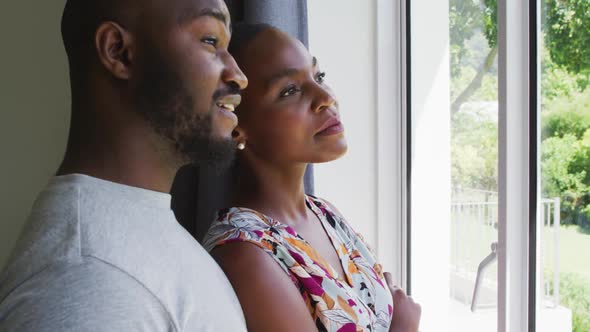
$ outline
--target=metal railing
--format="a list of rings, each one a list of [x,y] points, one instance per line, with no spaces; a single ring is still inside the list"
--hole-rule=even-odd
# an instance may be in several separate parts
[[[472,284],[474,297],[480,290],[475,289],[475,286],[493,289],[497,288],[497,265],[493,261],[483,276],[478,276],[477,272],[481,262],[490,255],[490,246],[498,240],[498,206],[496,193],[482,191],[483,196],[478,196],[476,201],[453,202],[451,206],[451,219],[452,225],[451,270],[455,275],[460,276],[460,280],[467,281]],[[541,286],[538,291],[544,296],[544,305],[551,307],[559,306],[559,238],[560,216],[560,198],[542,199],[539,209],[538,228],[538,256],[537,260],[540,266],[538,279]],[[463,296],[463,302],[471,301],[472,308],[475,308],[475,304],[471,296]],[[458,291],[451,289],[452,293],[459,293]],[[483,306],[489,306],[494,305],[489,303]],[[464,195],[459,199],[465,199]]]
[[[560,265],[559,252],[560,230],[560,198],[554,198],[552,199],[543,199],[540,208],[537,229],[543,231],[538,231],[539,249],[537,255],[537,259],[541,268],[540,277],[543,294],[545,295],[546,305],[556,308],[559,304],[559,277]]]

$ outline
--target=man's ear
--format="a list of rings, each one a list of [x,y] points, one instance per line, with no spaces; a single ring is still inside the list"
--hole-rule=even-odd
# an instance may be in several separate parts
[[[130,33],[116,23],[112,22],[103,22],[98,28],[95,35],[95,44],[99,59],[103,65],[112,75],[118,79],[125,80],[130,78],[131,74],[131,66],[133,62],[134,54],[133,39]]]

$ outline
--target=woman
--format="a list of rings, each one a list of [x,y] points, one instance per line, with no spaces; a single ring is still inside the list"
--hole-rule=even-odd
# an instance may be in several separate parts
[[[345,154],[347,147],[335,97],[324,83],[325,74],[319,70],[317,61],[299,41],[278,30],[266,25],[237,25],[234,29],[230,51],[249,80],[249,87],[244,91],[242,103],[237,110],[239,124],[233,135],[239,150],[236,191],[232,208],[220,212],[205,238],[204,245],[218,262],[234,287],[243,308],[249,331],[417,331],[420,307],[384,278],[381,268],[365,244],[330,203],[321,199],[304,195],[303,179],[307,164],[332,161]]]

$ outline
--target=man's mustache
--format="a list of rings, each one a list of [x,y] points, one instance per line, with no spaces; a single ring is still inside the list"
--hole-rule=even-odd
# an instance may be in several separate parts
[[[233,84],[226,87],[216,90],[213,95],[213,100],[217,100],[223,97],[230,95],[241,95],[241,91],[239,87]]]

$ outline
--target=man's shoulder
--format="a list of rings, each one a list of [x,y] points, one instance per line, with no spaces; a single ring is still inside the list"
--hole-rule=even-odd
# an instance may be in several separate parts
[[[101,260],[91,257],[86,257],[77,262],[65,261],[52,263],[41,271],[22,282],[2,299],[0,305],[0,329],[15,330],[122,330],[131,329],[138,324],[164,331],[177,329],[169,313],[156,296],[140,282],[124,271]]]
[[[57,190],[52,189],[41,194],[10,262],[0,279],[0,331],[8,317],[20,317],[29,312],[28,308],[59,316],[69,312],[70,302],[86,304],[88,308],[96,307],[116,317],[118,313],[107,311],[114,307],[134,307],[129,313],[123,309],[119,311],[132,318],[136,311],[143,315],[147,311],[158,317],[168,316],[181,329],[194,330],[196,325],[210,322],[225,327],[230,323],[243,321],[239,305],[229,283],[218,266],[199,244],[177,223],[164,195],[151,199],[153,194],[139,191],[136,204],[124,199],[116,199],[115,195],[94,195],[92,188],[86,189],[67,183]],[[215,318],[214,311],[224,307],[228,315],[223,320]],[[82,311],[81,316],[85,316],[84,305],[73,308]],[[113,328],[110,330],[138,330],[133,328]],[[135,307],[144,305],[149,304],[141,310]]]
[[[64,297],[72,296],[76,298],[78,294],[90,295],[97,289],[105,290],[132,291],[137,293],[151,296],[150,292],[140,282],[127,272],[109,263],[96,258],[87,256],[74,260],[58,260],[50,263],[42,269],[34,274],[19,282],[17,287],[10,294],[5,294],[2,303],[6,300],[14,296],[25,298],[31,295],[43,297],[50,295],[58,297]],[[124,290],[121,286],[129,287]],[[93,299],[89,296],[84,298]]]

